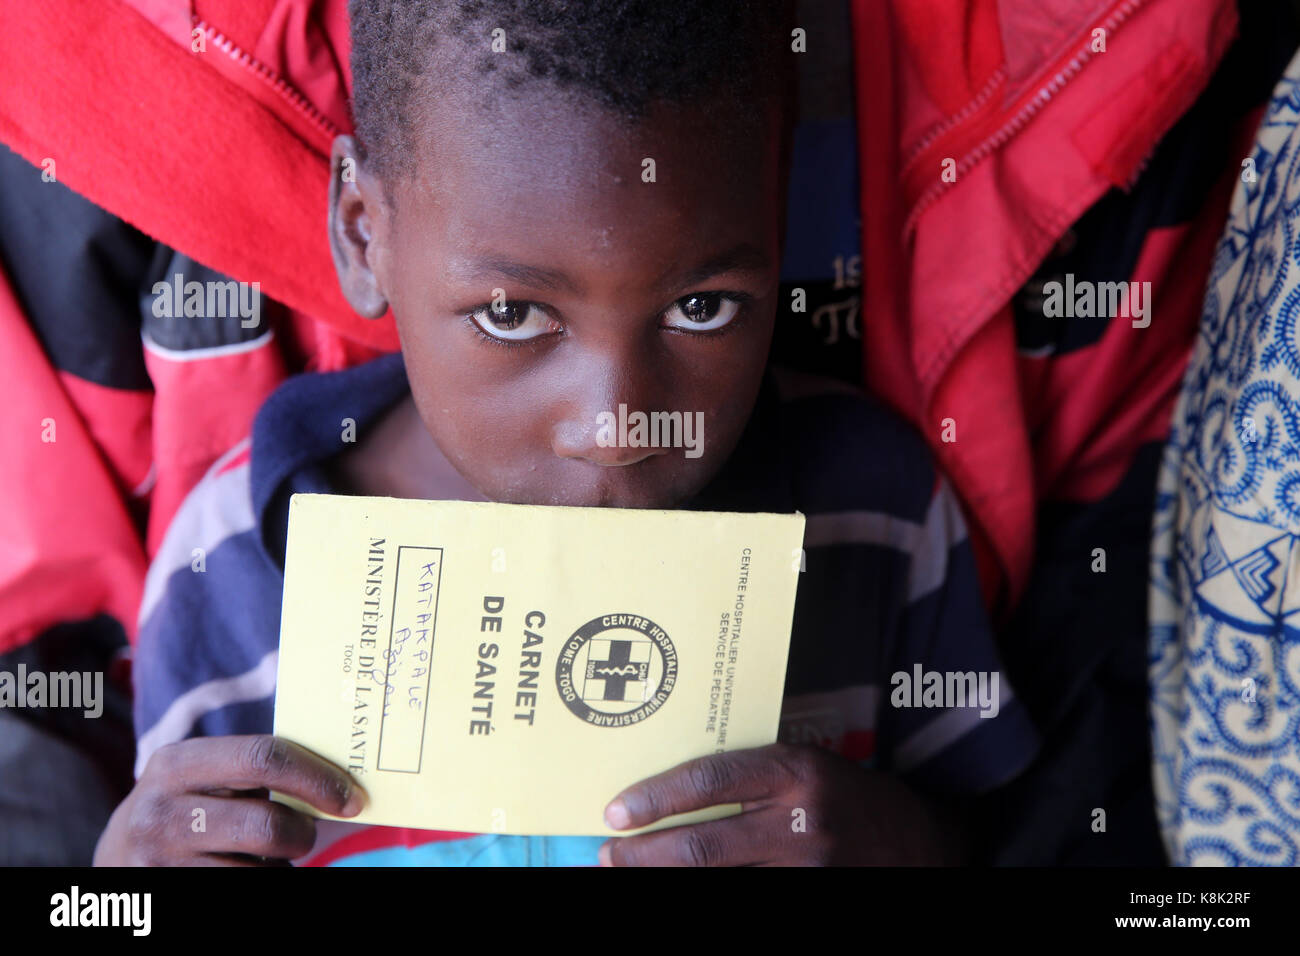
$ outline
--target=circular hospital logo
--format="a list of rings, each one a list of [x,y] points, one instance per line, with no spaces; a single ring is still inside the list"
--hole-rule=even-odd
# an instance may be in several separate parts
[[[646,719],[663,705],[676,683],[678,662],[675,649],[666,632],[648,618],[629,614],[607,614],[593,619],[582,626],[565,642],[557,663],[556,677],[559,693],[569,709],[583,720],[596,726],[618,727],[631,725]]]

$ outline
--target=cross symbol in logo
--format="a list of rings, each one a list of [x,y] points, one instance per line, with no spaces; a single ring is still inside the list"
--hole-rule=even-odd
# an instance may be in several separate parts
[[[604,692],[600,699],[621,701],[625,699],[626,685],[630,680],[645,680],[647,665],[643,663],[635,663],[631,661],[632,641],[611,640],[608,659],[602,660],[590,659],[589,664],[589,678],[594,679],[603,679],[605,683]]]

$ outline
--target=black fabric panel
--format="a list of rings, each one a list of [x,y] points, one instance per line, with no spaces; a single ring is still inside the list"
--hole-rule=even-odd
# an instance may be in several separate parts
[[[0,145],[0,259],[14,291],[53,366],[104,386],[145,391],[151,387],[140,345],[139,289],[148,272],[156,244],[150,238],[56,182],[42,182],[42,171]]]
[[[126,645],[124,632],[116,620],[103,615],[83,621],[58,625],[25,646],[0,657],[0,670],[16,675],[20,663],[30,672],[103,672],[103,713],[92,720],[76,709],[0,709],[0,866],[37,865],[89,865],[96,843],[113,810],[129,791],[133,780],[134,738],[128,689],[110,681],[111,668],[118,651]]]
[[[149,340],[171,350],[181,351],[230,345],[255,339],[264,334],[269,326],[269,300],[250,286],[240,288],[237,301],[231,298],[221,289],[233,282],[228,277],[168,248],[160,246],[150,265],[148,277],[138,301],[145,333]],[[198,282],[205,288],[202,315],[184,315],[184,288],[190,282]],[[156,282],[166,283],[167,289],[154,292]],[[181,295],[176,294],[176,276],[180,276]],[[208,290],[216,290],[209,304]],[[248,304],[247,318],[240,310]]]
[[[993,863],[1019,865],[1087,864],[1161,865],[1165,862],[1155,818],[1150,739],[1147,715],[1147,634],[1148,554],[1156,477],[1162,446],[1157,442],[1143,447],[1121,485],[1108,497],[1091,504],[1044,503],[1040,508],[1035,565],[1017,613],[999,639],[1009,679],[1044,735],[1043,753],[1027,773],[991,798],[989,810],[997,850],[989,852]],[[1092,813],[1097,807],[1106,811],[1106,832],[1092,832]],[[1094,548],[1105,549],[1105,573],[1092,571]]]

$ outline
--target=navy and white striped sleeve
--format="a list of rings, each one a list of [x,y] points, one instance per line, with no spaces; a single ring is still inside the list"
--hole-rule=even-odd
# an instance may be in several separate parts
[[[223,457],[188,496],[172,522],[147,575],[133,666],[134,709],[137,743],[136,776],[140,775],[158,748],[189,737],[271,732],[278,645],[280,578],[258,546],[250,499],[247,454],[236,454]]]
[[[879,751],[882,765],[929,792],[980,794],[1005,782],[1023,770],[1037,751],[1038,736],[1024,707],[1016,697],[1002,665],[982,599],[976,564],[959,504],[945,480],[937,480],[924,518],[909,544],[909,565],[903,609],[885,655],[885,685],[881,700]]]

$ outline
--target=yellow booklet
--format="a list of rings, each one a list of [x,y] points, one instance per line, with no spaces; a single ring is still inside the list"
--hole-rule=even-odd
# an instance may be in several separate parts
[[[370,799],[358,822],[453,831],[606,836],[603,808],[622,788],[695,757],[776,741],[804,526],[804,516],[559,507],[301,494],[291,500],[275,710],[275,731],[351,771]],[[695,822],[737,811],[734,805],[677,816],[659,825]]]

